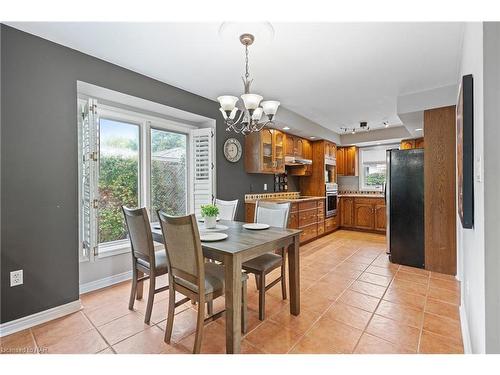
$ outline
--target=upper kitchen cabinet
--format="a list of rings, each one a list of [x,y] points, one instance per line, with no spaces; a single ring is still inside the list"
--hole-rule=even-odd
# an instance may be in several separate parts
[[[311,175],[312,171],[312,164],[301,164],[300,159],[312,160],[312,149],[311,142],[303,138],[289,134],[285,134],[285,146],[285,155],[294,161],[287,164],[287,170],[289,175],[294,176],[307,176]]]
[[[285,145],[286,145],[285,150],[285,155],[288,156],[306,159],[311,159],[312,150],[311,147],[311,143],[307,140],[303,138],[289,134],[285,134],[285,140],[286,138]]]
[[[348,147],[338,147],[336,152],[337,158],[336,162],[337,170],[337,175],[346,176],[358,176],[358,148],[354,146],[350,146]]]
[[[258,132],[251,133],[245,136],[245,169],[247,173],[254,173],[275,174],[284,173],[285,169],[285,133],[274,129],[265,128]]]
[[[401,150],[412,149],[424,148],[424,138],[422,137],[420,138],[414,139],[410,139],[402,140],[400,144],[400,148]]]

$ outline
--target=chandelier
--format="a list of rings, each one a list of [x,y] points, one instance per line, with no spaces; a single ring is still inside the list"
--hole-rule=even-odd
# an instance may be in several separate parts
[[[265,126],[274,124],[273,119],[281,102],[272,100],[264,101],[262,96],[250,93],[250,86],[253,80],[249,78],[248,47],[253,44],[255,37],[251,34],[245,33],[240,36],[240,41],[245,47],[245,76],[242,78],[244,86],[244,94],[240,96],[244,103],[237,108],[238,97],[228,95],[220,96],[217,99],[221,105],[220,110],[224,118],[226,126],[226,131],[233,131],[237,133],[246,134],[259,131]],[[263,115],[265,116],[263,121],[261,121]]]

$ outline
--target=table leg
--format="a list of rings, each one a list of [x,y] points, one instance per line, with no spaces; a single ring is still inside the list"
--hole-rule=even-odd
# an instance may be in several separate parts
[[[293,243],[289,245],[288,252],[289,274],[290,303],[290,313],[293,315],[300,315],[300,276],[299,253],[299,244],[300,240],[299,235],[295,235]]]
[[[242,265],[241,258],[236,254],[224,256],[225,276],[225,300],[226,312],[225,316],[226,324],[226,352],[229,354],[240,354],[241,338],[241,310],[242,286],[241,275]]]

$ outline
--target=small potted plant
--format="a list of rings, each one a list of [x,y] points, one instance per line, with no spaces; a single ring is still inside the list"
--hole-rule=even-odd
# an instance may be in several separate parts
[[[219,215],[219,210],[217,206],[212,204],[208,204],[206,205],[202,205],[201,208],[201,214],[204,219],[205,223],[205,228],[209,229],[217,227],[216,226],[216,220],[218,213]]]

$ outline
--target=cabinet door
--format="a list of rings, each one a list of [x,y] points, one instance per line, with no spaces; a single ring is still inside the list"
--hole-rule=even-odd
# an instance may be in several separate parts
[[[354,199],[352,198],[342,198],[341,217],[341,225],[345,227],[352,227],[354,226],[354,222],[353,218],[354,214]]]
[[[295,156],[299,157],[303,157],[303,145],[303,139],[298,137],[295,137]]]
[[[294,137],[288,134],[286,134],[285,137],[285,142],[286,142],[285,146],[285,150],[286,156],[294,156],[295,152],[295,148]]]
[[[339,147],[338,149],[337,147],[336,160],[337,175],[345,175],[345,148],[343,147]]]
[[[374,217],[375,221],[374,226],[375,224],[375,230],[382,231],[386,232],[386,206],[384,205],[375,205],[375,213]]]
[[[400,149],[402,150],[409,149],[413,149],[415,147],[415,143],[414,140],[403,140],[402,142],[401,140]]]
[[[415,140],[415,148],[424,148],[424,138],[419,138]]]
[[[283,132],[277,130],[273,130],[273,145],[274,173],[284,173],[285,171],[284,153],[285,143],[285,136]]]
[[[262,171],[265,172],[272,173],[274,170],[273,147],[273,133],[271,129],[264,128],[261,132],[260,136],[261,140],[261,161]]]
[[[374,229],[375,225],[374,224],[374,207],[372,204],[360,203],[354,203],[354,213],[355,227],[362,229]]]
[[[357,174],[357,154],[358,150],[355,146],[351,146],[346,149],[346,153],[344,159],[345,159],[344,166],[344,175],[349,176],[356,176]]]

